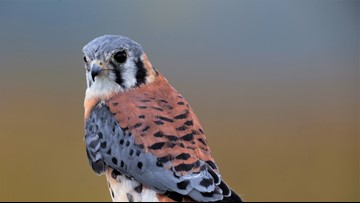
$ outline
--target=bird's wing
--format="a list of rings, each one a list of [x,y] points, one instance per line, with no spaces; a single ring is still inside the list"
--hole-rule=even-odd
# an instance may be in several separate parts
[[[92,111],[86,122],[86,137],[87,151],[90,163],[96,173],[102,173],[108,166],[124,173],[160,193],[173,192],[188,196],[197,201],[216,201],[231,196],[232,191],[223,181],[218,171],[207,144],[204,133],[196,116],[193,112],[187,101],[172,88],[162,76],[154,82],[115,96],[106,102],[97,105]]]

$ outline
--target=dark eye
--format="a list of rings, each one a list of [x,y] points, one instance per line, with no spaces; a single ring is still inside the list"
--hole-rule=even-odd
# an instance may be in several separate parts
[[[86,64],[88,62],[86,56],[84,56],[83,59]]]
[[[119,63],[124,63],[127,59],[127,55],[125,51],[121,51],[117,52],[114,56],[114,60]]]

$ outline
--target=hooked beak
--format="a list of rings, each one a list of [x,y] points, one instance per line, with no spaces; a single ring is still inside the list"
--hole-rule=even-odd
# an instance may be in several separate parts
[[[95,63],[93,63],[91,67],[91,72],[92,80],[95,81],[95,77],[99,75],[103,69],[97,64]]]

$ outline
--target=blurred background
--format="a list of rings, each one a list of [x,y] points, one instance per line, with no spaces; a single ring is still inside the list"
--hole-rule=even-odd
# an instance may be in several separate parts
[[[360,2],[351,0],[337,1],[332,0],[298,1],[273,0],[225,1],[91,1],[77,0],[37,1],[0,0],[0,201],[111,201],[104,176],[96,176],[89,167],[85,151],[83,123],[83,100],[86,83],[81,51],[83,46],[93,38],[106,34],[119,34],[127,36],[142,44],[153,65],[188,99],[202,123],[215,158],[226,181],[247,201],[360,201],[359,154],[359,22]]]

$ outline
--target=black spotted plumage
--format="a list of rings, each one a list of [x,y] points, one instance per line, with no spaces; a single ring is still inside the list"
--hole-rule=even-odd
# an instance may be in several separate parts
[[[89,60],[86,65],[88,86],[85,101],[85,134],[86,150],[90,165],[96,173],[101,174],[105,172],[109,182],[113,181],[113,185],[109,184],[112,197],[116,199],[119,192],[124,199],[131,202],[138,199],[143,187],[157,193],[157,199],[166,198],[179,201],[239,201],[240,199],[223,180],[211,154],[204,132],[198,119],[186,99],[177,92],[167,81],[164,76],[154,69],[140,45],[126,37],[118,36],[104,36],[94,40],[84,47],[84,54]],[[130,191],[118,191],[116,184],[127,180],[131,181],[132,186],[127,186]],[[120,60],[116,53],[126,54],[126,60]],[[125,182],[122,186],[126,186]]]
[[[165,165],[174,159],[181,160],[188,160],[191,156],[187,153],[183,153],[173,158],[169,156],[157,157],[150,153],[146,153],[143,148],[135,143],[134,137],[126,135],[130,133],[124,133],[113,117],[107,105],[101,104],[95,107],[86,123],[86,134],[85,138],[87,145],[87,151],[89,155],[89,161],[95,172],[102,173],[109,167],[113,168],[112,177],[116,179],[117,175],[125,174],[130,177],[134,177],[134,179],[160,192],[172,192],[168,194],[176,193],[198,199],[198,200],[211,201],[220,200],[224,197],[217,193],[212,194],[210,191],[214,189],[216,184],[220,178],[218,174],[212,170],[210,165],[215,166],[214,162],[207,162],[211,165],[199,160],[190,164],[181,164],[174,166],[174,170],[179,171],[189,171],[196,167],[202,167],[202,175],[198,177],[198,173],[190,174],[182,176],[175,175],[172,171],[165,168]],[[160,150],[165,146],[165,142],[158,142],[148,147],[154,150]],[[159,131],[153,135],[161,137],[166,136],[163,132]],[[221,182],[221,187],[228,187]],[[155,175],[153,171],[159,171]],[[191,178],[194,174],[196,178]],[[114,132],[114,123],[116,124]],[[160,167],[161,170],[155,169]],[[101,143],[107,143],[106,145]]]

